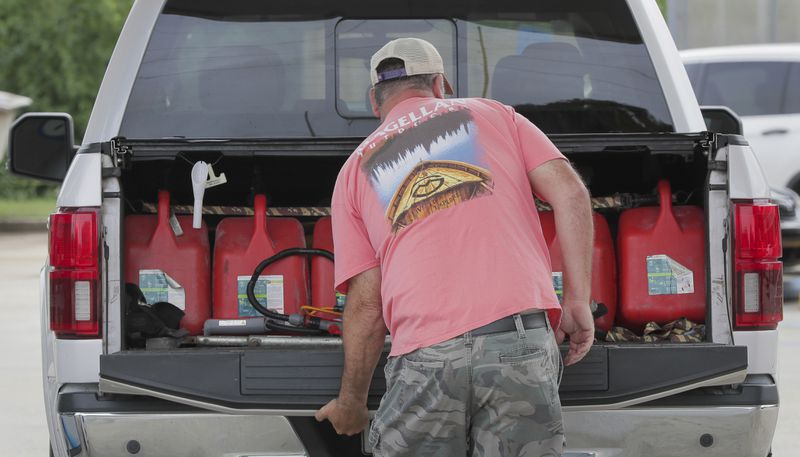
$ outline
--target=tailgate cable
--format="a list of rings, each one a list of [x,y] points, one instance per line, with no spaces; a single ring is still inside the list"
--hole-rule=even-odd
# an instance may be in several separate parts
[[[729,219],[727,216],[723,221],[725,235],[722,240],[723,264],[723,280],[726,297],[729,293],[728,274],[728,255],[729,229]],[[729,325],[729,329],[731,345],[735,347],[733,319],[732,319],[733,305],[726,307],[727,320]]]

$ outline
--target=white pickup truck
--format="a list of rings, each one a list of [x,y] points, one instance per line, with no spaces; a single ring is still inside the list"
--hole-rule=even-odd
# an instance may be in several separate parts
[[[457,95],[491,97],[513,106],[541,128],[581,172],[593,195],[613,204],[600,208],[614,232],[621,208],[649,204],[658,180],[669,179],[676,203],[702,207],[705,217],[706,333],[699,343],[596,343],[584,361],[566,369],[560,386],[569,456],[769,456],[778,415],[777,326],[783,315],[779,225],[769,188],[745,139],[735,134],[709,133],[678,53],[656,3],[650,0],[499,0],[487,2],[401,0],[393,2],[295,0],[287,3],[240,0],[137,0],[133,6],[110,61],[80,148],[73,148],[71,119],[62,113],[29,113],[19,119],[11,132],[10,167],[17,174],[63,182],[51,223],[50,254],[41,276],[44,395],[52,450],[55,456],[359,456],[366,452],[360,437],[337,436],[327,423],[316,423],[311,414],[337,393],[342,361],[341,340],[331,337],[273,335],[193,336],[162,346],[133,347],[126,335],[125,245],[124,220],[129,215],[153,214],[158,189],[169,189],[176,214],[192,210],[191,166],[201,159],[227,175],[227,184],[205,190],[205,223],[212,234],[220,220],[246,213],[255,192],[265,192],[272,207],[300,219],[309,237],[315,221],[326,213],[337,172],[353,149],[377,126],[367,102],[369,56],[387,40],[408,35],[423,37],[438,47]],[[369,406],[374,411],[386,385],[379,368],[370,387]]]

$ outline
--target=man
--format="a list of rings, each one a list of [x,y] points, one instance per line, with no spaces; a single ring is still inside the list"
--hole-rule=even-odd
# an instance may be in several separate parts
[[[438,51],[425,40],[404,37],[388,43],[371,58],[371,99],[374,112],[383,124],[358,147],[339,172],[332,203],[336,285],[338,291],[347,293],[344,323],[345,364],[339,396],[317,412],[317,420],[329,419],[338,433],[353,435],[368,425],[367,390],[384,344],[386,326],[391,331],[392,349],[385,368],[387,389],[373,423],[370,438],[376,456],[476,456],[561,455],[564,441],[558,387],[561,360],[555,340],[570,336],[570,347],[565,363],[575,363],[587,353],[593,341],[594,328],[589,306],[592,227],[589,195],[580,178],[545,135],[511,108],[486,99],[444,99],[451,92]],[[532,193],[552,204],[565,264],[563,306],[559,306],[552,284],[549,260]]]

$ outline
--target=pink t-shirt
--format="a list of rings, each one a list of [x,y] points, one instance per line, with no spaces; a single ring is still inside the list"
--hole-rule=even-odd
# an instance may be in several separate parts
[[[487,99],[457,99],[409,98],[394,107],[380,127],[357,148],[340,171],[333,195],[332,206],[336,289],[345,294],[348,280],[364,271],[380,265],[382,279],[381,290],[384,320],[392,336],[392,355],[400,355],[444,341],[508,315],[533,308],[546,309],[555,328],[560,321],[560,308],[552,283],[549,255],[540,225],[527,172],[548,161],[565,158],[540,130],[508,106]]]

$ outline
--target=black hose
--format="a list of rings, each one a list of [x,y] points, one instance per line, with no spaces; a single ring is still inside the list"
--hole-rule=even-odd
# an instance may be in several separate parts
[[[269,329],[277,331],[288,332],[311,335],[320,335],[324,333],[321,330],[287,325],[267,319],[264,325]]]
[[[603,303],[596,303],[596,309],[592,311],[593,319],[597,319],[606,315],[609,311],[607,306]]]
[[[291,248],[282,251],[260,262],[256,267],[247,285],[247,297],[250,304],[260,313],[270,319],[281,321],[288,321],[290,316],[270,310],[261,304],[255,296],[255,287],[261,274],[266,267],[284,258],[296,255],[313,256],[313,255],[325,257],[333,261],[334,257],[333,253],[322,249],[304,248]],[[289,329],[293,331],[299,330],[299,327],[288,327],[282,330]]]

